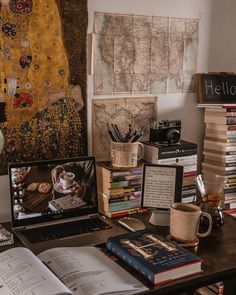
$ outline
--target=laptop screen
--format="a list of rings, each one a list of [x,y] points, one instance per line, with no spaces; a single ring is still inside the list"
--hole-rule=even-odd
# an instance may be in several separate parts
[[[9,164],[10,190],[11,197],[12,223],[13,227],[28,225],[49,221],[74,217],[98,213],[95,157],[80,157],[78,158],[62,159],[54,160]]]

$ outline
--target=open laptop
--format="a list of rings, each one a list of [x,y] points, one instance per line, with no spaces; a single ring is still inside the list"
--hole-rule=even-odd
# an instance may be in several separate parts
[[[124,233],[126,231],[117,225],[117,227],[106,218],[100,215],[98,211],[98,206],[96,176],[96,165],[94,157],[79,157],[74,158],[29,162],[13,164],[9,164],[10,192],[11,197],[12,227],[14,232],[26,246],[36,253],[54,247],[91,245],[105,242],[108,237]]]

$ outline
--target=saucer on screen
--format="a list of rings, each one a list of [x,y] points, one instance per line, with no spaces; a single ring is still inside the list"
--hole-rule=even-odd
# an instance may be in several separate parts
[[[74,187],[78,184],[77,183],[76,181],[73,181],[72,185],[68,188],[65,189],[60,182],[56,182],[53,187],[53,188],[56,192],[65,194],[72,193],[74,191]]]

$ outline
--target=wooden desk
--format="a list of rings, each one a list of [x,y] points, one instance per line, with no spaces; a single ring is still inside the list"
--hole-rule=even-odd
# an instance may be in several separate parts
[[[195,248],[188,248],[204,260],[202,266],[203,272],[200,274],[187,277],[159,286],[151,286],[149,282],[135,272],[129,267],[124,266],[136,277],[149,287],[151,291],[139,293],[142,294],[180,294],[183,292],[186,294],[193,294],[197,288],[211,284],[215,282],[224,281],[225,290],[224,291],[224,295],[236,295],[236,218],[225,214],[225,223],[223,227],[219,229],[214,229],[208,237],[200,239],[199,245]],[[168,235],[169,231],[169,227],[157,227],[158,232],[163,235]],[[143,220],[147,225],[149,218],[148,214],[141,217],[135,216]],[[150,228],[154,226],[146,225]]]
[[[213,283],[213,282],[224,281],[225,288],[224,295],[236,295],[236,218],[225,214],[225,223],[223,227],[219,229],[214,229],[208,237],[200,239],[199,245],[191,250],[203,259],[204,261],[202,265],[203,271],[201,274],[189,276],[160,286],[152,286],[149,282],[130,267],[121,262],[121,265],[151,289],[147,292],[141,292],[140,294],[170,294],[175,295],[183,293],[192,294],[198,288]],[[148,224],[149,216],[148,214],[134,216],[141,219],[146,223],[147,227],[154,227]],[[12,246],[5,246],[0,248],[1,252],[12,247],[23,246],[16,237],[16,243]],[[168,227],[156,227],[159,233],[163,235],[167,235],[169,231]]]

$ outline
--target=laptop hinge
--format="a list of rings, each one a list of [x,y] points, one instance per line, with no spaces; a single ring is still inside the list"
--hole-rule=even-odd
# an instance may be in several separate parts
[[[56,220],[48,222],[37,224],[24,226],[18,227],[14,227],[14,229],[25,230],[36,228],[39,228],[53,225],[71,222],[86,219],[93,218],[100,215],[97,213],[93,214],[92,214],[84,216],[69,218],[60,220]]]

